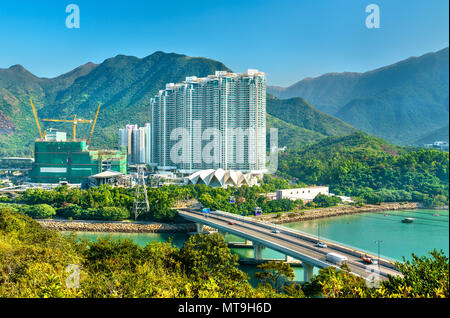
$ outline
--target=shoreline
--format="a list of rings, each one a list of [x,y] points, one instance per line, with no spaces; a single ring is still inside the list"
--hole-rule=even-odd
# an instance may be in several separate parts
[[[271,222],[275,224],[279,224],[304,221],[323,218],[369,212],[379,212],[389,210],[404,210],[421,208],[420,204],[416,202],[394,202],[392,203],[382,203],[379,205],[369,204],[359,207],[348,205],[340,205],[332,207],[312,209],[295,212],[291,212],[283,213],[280,217],[276,213],[251,217],[256,220]]]
[[[131,222],[109,221],[76,220],[56,220],[53,219],[49,220],[36,220],[41,226],[47,229],[60,231],[92,232],[106,232],[129,233],[186,233],[195,231],[195,224],[191,223],[174,224],[151,222]]]
[[[51,230],[64,231],[95,232],[139,233],[184,233],[195,232],[196,228],[194,223],[181,223],[177,224],[171,223],[145,222],[99,221],[89,220],[44,219],[38,219],[37,222],[43,227]],[[306,210],[295,212],[286,212],[279,216],[275,213],[251,217],[252,219],[279,224],[304,221],[322,218],[369,212],[378,212],[390,210],[404,210],[421,208],[419,203],[404,202],[406,203],[383,203],[379,205],[365,205],[361,207],[346,205],[342,205],[331,207]]]

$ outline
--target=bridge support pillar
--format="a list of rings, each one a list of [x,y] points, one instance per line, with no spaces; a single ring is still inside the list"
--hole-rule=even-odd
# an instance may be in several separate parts
[[[314,266],[310,264],[303,262],[302,265],[303,265],[304,275],[304,282],[309,282],[311,279],[313,275],[313,272]]]
[[[295,259],[293,257],[286,255],[285,256],[285,262],[291,262]]]
[[[196,225],[196,230],[197,234],[203,233],[203,225],[200,223],[195,223]]]
[[[264,247],[264,246],[258,243],[254,242],[253,241],[254,257],[255,259],[260,260],[262,259],[262,251]]]

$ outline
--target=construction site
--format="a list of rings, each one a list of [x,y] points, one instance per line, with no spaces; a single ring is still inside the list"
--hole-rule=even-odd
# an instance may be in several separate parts
[[[127,155],[119,150],[91,150],[90,146],[101,104],[99,103],[94,120],[89,120],[79,119],[75,114],[73,119],[41,119],[45,122],[56,122],[71,123],[73,126],[73,138],[69,139],[66,132],[59,131],[53,128],[49,128],[42,132],[36,110],[31,99],[29,100],[33,111],[40,138],[36,139],[34,151],[34,160],[31,171],[29,176],[32,183],[59,183],[63,182],[73,184],[85,184],[89,182],[89,177],[107,171],[115,171],[124,175],[127,175]],[[77,125],[81,123],[91,124],[90,133],[88,138],[79,138],[77,135]]]

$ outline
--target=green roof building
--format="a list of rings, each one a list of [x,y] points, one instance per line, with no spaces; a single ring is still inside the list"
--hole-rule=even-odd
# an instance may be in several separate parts
[[[103,150],[89,151],[85,140],[68,141],[62,136],[54,136],[42,140],[35,141],[35,159],[30,176],[31,182],[40,183],[57,183],[60,181],[65,181],[76,184],[85,182],[89,176],[108,170],[111,170],[127,174],[127,155],[121,151],[113,150]]]

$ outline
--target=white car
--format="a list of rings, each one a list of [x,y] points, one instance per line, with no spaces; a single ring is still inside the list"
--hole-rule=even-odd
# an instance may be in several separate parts
[[[327,248],[327,245],[323,242],[319,242],[321,241],[317,242],[316,246],[322,248]]]
[[[274,229],[270,232],[278,234],[279,233],[281,232],[277,229]]]

